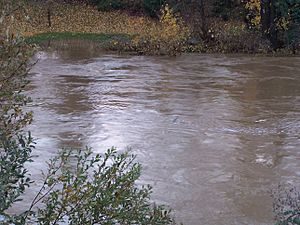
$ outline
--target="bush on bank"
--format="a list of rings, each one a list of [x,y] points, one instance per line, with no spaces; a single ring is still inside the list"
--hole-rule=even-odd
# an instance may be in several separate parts
[[[227,21],[227,22],[220,20],[213,20],[211,24],[210,28],[208,32],[207,51],[210,52],[233,53],[267,53],[271,51],[270,44],[267,40],[265,40],[259,32],[255,31],[251,31],[247,28],[245,24],[238,21]]]
[[[172,9],[168,5],[164,5],[166,6],[161,10],[161,16],[157,26],[149,28],[147,35],[141,34],[133,36],[130,42],[126,43],[123,42],[113,41],[110,46],[107,47],[110,49],[115,49],[131,51],[135,52],[139,54],[156,55],[168,55],[173,56],[179,54],[184,51],[184,47],[189,36],[189,29],[185,27],[184,23],[181,17],[173,13]]]

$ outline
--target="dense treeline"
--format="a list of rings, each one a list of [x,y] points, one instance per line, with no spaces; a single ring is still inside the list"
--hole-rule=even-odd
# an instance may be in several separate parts
[[[161,6],[167,3],[173,8],[175,12],[179,12],[189,24],[192,27],[194,36],[199,36],[207,42],[213,36],[209,34],[213,25],[217,19],[224,21],[235,21],[244,22],[248,28],[254,31],[260,31],[265,38],[270,41],[272,49],[289,48],[295,51],[298,46],[299,48],[300,26],[300,0],[250,0],[246,1],[238,0],[183,0],[154,0],[132,1],[136,4],[132,4],[130,1],[112,0],[91,0],[93,4],[97,4],[102,9],[108,10],[112,8],[107,8],[104,6],[116,6],[124,8],[134,6],[139,6],[138,9],[143,8],[144,12],[145,12],[152,16],[159,16]]]

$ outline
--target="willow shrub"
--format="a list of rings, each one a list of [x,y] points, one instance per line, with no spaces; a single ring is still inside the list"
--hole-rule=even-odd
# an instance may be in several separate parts
[[[5,220],[0,220],[1,224],[38,224],[43,225],[68,224],[73,225],[84,224],[89,225],[100,224],[104,225],[119,224],[145,224],[161,225],[176,224],[171,215],[171,211],[160,205],[156,205],[150,201],[151,190],[151,186],[137,186],[136,181],[140,177],[141,169],[141,165],[135,162],[135,156],[128,153],[119,153],[114,149],[110,149],[104,155],[99,154],[93,155],[91,149],[83,150],[65,150],[60,152],[57,157],[51,159],[48,165],[48,171],[45,175],[45,180],[40,190],[32,201],[30,208],[20,215],[9,216],[0,211],[0,215],[6,215]],[[42,206],[37,211],[32,209],[37,206]],[[24,189],[20,187],[15,189],[17,192]],[[0,179],[7,179],[3,174]],[[16,181],[24,178],[16,177]],[[13,151],[10,155],[17,155]],[[9,201],[11,199],[3,199]]]
[[[157,206],[150,203],[151,186],[145,186],[137,187],[136,182],[140,175],[141,170],[141,166],[134,161],[135,156],[127,153],[118,154],[115,149],[108,150],[104,155],[97,154],[93,157],[90,148],[83,151],[64,151],[59,154],[60,155],[49,162],[49,170],[42,188],[36,199],[42,198],[45,207],[39,210],[37,214],[37,220],[39,224],[58,224],[62,221],[72,225],[85,224],[159,224],[163,225],[170,224],[175,224],[170,215],[170,211],[166,210],[161,206]],[[43,196],[49,192],[48,196]]]
[[[4,215],[6,210],[19,201],[21,196],[30,184],[30,177],[24,165],[31,160],[31,152],[33,147],[31,135],[23,132],[22,129],[31,121],[32,117],[31,113],[22,113],[22,107],[27,104],[30,100],[27,96],[23,95],[22,91],[27,83],[27,76],[30,65],[29,59],[32,53],[31,48],[24,43],[23,39],[14,35],[10,30],[10,26],[13,21],[13,17],[9,14],[18,7],[14,1],[1,1],[0,4],[0,215]]]

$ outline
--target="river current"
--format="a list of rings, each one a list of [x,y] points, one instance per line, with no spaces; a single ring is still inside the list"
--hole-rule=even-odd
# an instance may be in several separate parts
[[[34,122],[29,128],[36,141],[35,162],[29,167],[34,179],[41,179],[40,171],[46,168],[45,161],[56,155],[59,150],[64,147],[82,148],[86,146],[92,147],[94,152],[103,152],[113,146],[122,151],[130,148],[144,168],[139,183],[153,185],[152,199],[159,203],[168,205],[172,208],[178,221],[188,225],[210,225],[273,224],[271,189],[281,182],[287,182],[296,185],[300,185],[300,57],[276,57],[185,54],[177,57],[158,57],[123,55],[104,53],[92,47],[84,46],[37,52],[38,62],[31,71],[31,82],[28,92],[34,102],[29,106],[34,113]],[[24,199],[30,199],[34,193],[29,193]],[[38,187],[39,181],[33,185]]]

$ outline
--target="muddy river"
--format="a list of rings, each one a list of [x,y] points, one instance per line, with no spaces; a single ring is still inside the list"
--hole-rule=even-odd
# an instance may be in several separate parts
[[[36,57],[40,59],[32,70],[30,89],[29,93],[33,100],[30,107],[34,112],[34,123],[29,127],[36,140],[35,161],[31,167],[32,176],[38,180],[47,160],[52,157],[63,147],[92,147],[94,152],[103,152],[113,146],[122,151],[129,148],[137,155],[137,159],[143,166],[143,172],[140,183],[151,184],[154,192],[152,198],[159,203],[168,205],[173,208],[178,221],[190,225],[250,225],[273,224],[272,201],[269,192],[272,187],[280,182],[288,182],[296,185],[300,183],[300,57],[260,57],[237,55],[183,55],[174,58],[124,55],[104,53],[90,46],[78,46],[70,48],[62,48],[58,51],[52,50],[39,52]]]

